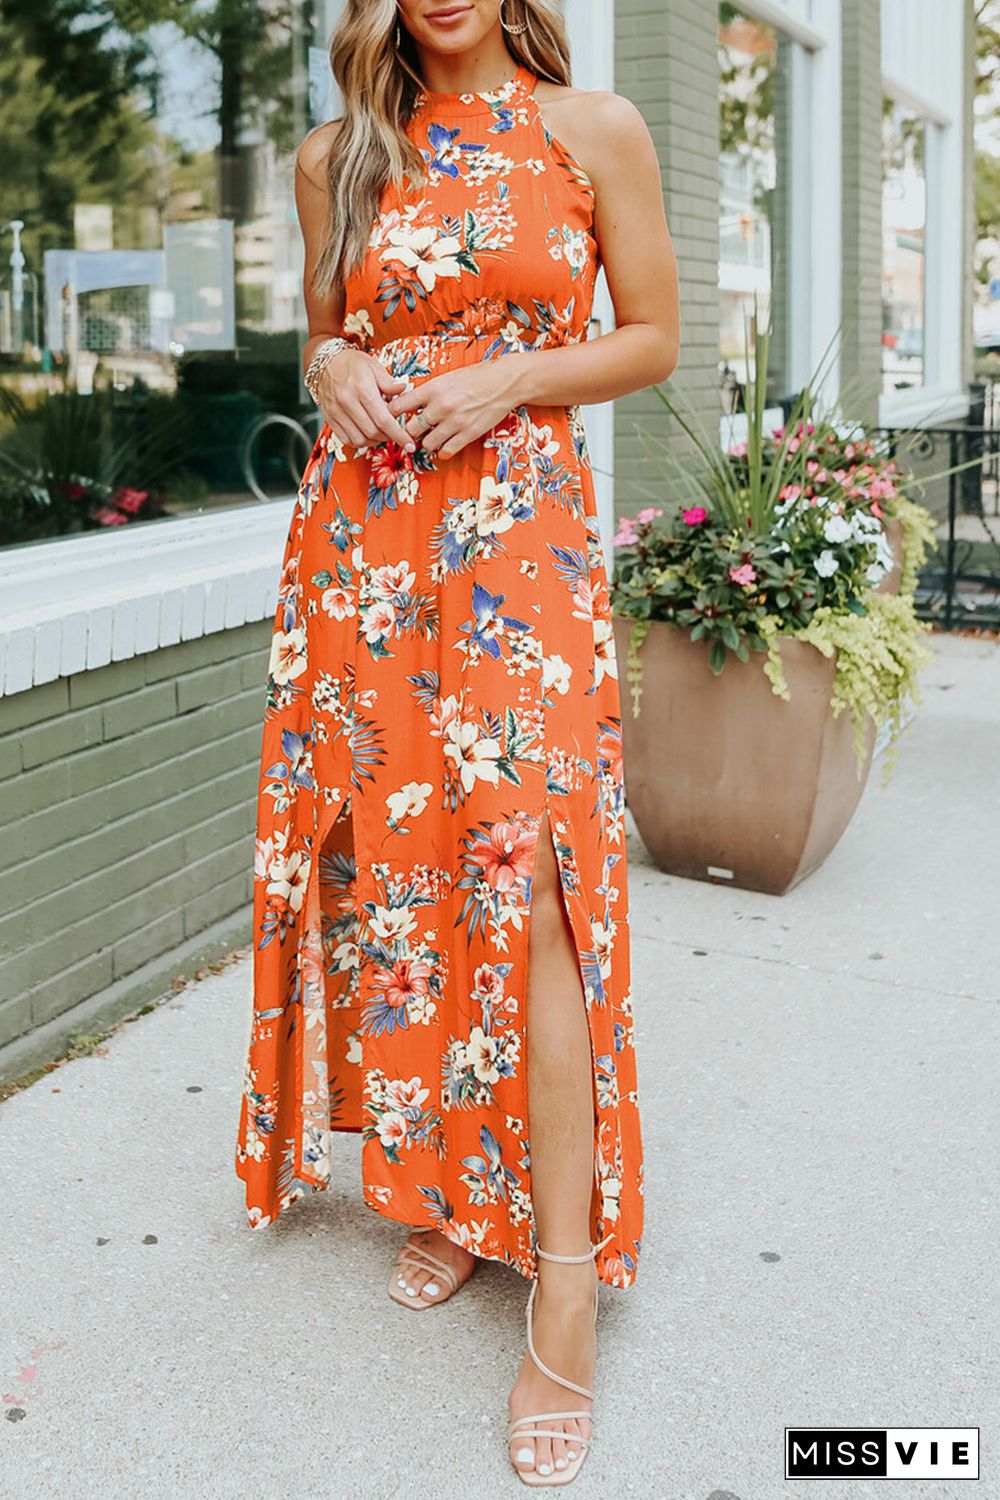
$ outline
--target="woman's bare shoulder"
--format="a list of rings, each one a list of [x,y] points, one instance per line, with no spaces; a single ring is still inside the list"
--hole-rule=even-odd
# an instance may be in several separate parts
[[[344,122],[344,118],[338,118],[319,125],[310,131],[298,147],[295,154],[296,166],[316,188],[325,188],[329,154],[339,135]]]
[[[628,98],[608,90],[591,90],[556,84],[539,79],[534,92],[543,118],[553,134],[567,145],[596,180],[604,167],[621,169],[623,161],[637,153],[643,153],[651,140],[648,127],[638,107]]]

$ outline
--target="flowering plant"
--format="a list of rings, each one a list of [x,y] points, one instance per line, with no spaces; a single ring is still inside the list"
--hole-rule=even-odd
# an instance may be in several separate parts
[[[863,612],[865,596],[891,571],[895,561],[885,522],[904,510],[903,479],[894,463],[863,435],[843,428],[799,422],[793,430],[777,429],[770,437],[767,458],[777,468],[781,447],[806,455],[800,476],[777,487],[769,528],[761,533],[713,507],[675,503],[664,520],[664,508],[647,508],[621,521],[613,542],[618,549],[614,594],[616,612],[641,620],[662,619],[688,629],[693,640],[705,640],[713,672],[722,671],[728,649],[744,661],[752,650],[765,650],[774,617],[788,630],[805,626],[821,605]],[[728,456],[735,471],[747,468],[746,443],[731,448]]]
[[[726,449],[700,436],[672,398],[655,389],[695,445],[696,457],[683,463],[666,449],[668,489],[676,482],[683,498],[621,519],[614,541],[617,551],[612,597],[614,611],[637,622],[630,633],[627,672],[636,714],[641,690],[639,649],[652,621],[662,620],[688,631],[691,640],[705,642],[712,672],[721,673],[730,652],[745,662],[753,651],[768,653],[767,674],[776,693],[788,696],[779,660],[782,635],[808,639],[830,656],[826,635],[837,636],[838,676],[833,703],[852,709],[860,755],[869,713],[898,727],[902,695],[914,691],[916,669],[930,657],[919,638],[927,628],[914,614],[912,590],[928,549],[936,544],[931,516],[905,493],[911,477],[899,467],[888,446],[871,438],[860,425],[818,414],[811,387],[805,388],[784,426],[769,428],[764,409],[768,333],[755,336],[755,378],[747,383],[747,437]],[[888,620],[879,587],[898,561],[887,528],[897,522],[903,549],[900,597]],[[860,689],[857,671],[849,684],[848,641],[879,663],[880,679]]]

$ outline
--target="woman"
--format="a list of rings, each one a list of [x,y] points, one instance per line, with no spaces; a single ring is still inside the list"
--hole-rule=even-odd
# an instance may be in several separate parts
[[[310,133],[297,154],[297,206],[306,249],[306,378],[326,420],[305,472],[287,540],[268,681],[255,881],[255,1000],[236,1157],[252,1225],[266,1225],[294,1200],[329,1184],[331,1133],[360,1130],[364,1203],[413,1227],[388,1283],[395,1301],[421,1311],[447,1300],[483,1259],[501,1261],[530,1279],[527,1354],[509,1397],[511,1462],[526,1483],[564,1483],[576,1475],[589,1444],[598,1283],[632,1285],[642,1236],[642,1160],[630,994],[619,700],[607,587],[579,403],[605,401],[668,377],[678,357],[677,281],[654,149],[641,115],[621,97],[571,89],[564,24],[554,0],[349,0],[331,52],[346,114]],[[587,340],[598,259],[605,267],[619,326]]]

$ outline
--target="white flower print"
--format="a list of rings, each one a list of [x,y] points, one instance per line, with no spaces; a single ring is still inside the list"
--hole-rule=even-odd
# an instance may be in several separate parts
[[[370,579],[372,594],[376,600],[391,600],[395,595],[405,593],[413,588],[416,578],[416,573],[410,570],[409,562],[401,562],[394,565],[384,565],[373,570]]]
[[[477,725],[471,722],[453,719],[447,728],[444,754],[453,762],[464,791],[469,794],[478,778],[494,786],[499,785],[499,768],[497,763],[502,749],[497,740],[481,734]]]
[[[406,937],[418,928],[417,918],[410,908],[389,908],[377,905],[370,921],[371,930],[387,944]]]
[[[429,1096],[429,1089],[421,1086],[423,1081],[415,1075],[407,1081],[401,1080],[392,1080],[387,1085],[385,1093],[386,1102],[389,1108],[402,1113],[409,1108],[421,1108]]]
[[[595,681],[598,685],[606,675],[617,679],[618,674],[612,623],[608,618],[595,618],[594,623],[595,651]]]
[[[298,627],[286,632],[275,630],[272,639],[269,664],[269,671],[277,685],[282,685],[300,676],[307,668],[306,641],[305,631]]]
[[[428,799],[433,789],[431,783],[422,783],[410,782],[398,791],[389,795],[386,799],[392,819],[398,823],[409,817],[419,816],[426,808]]]
[[[563,696],[569,691],[572,669],[570,665],[559,654],[543,658],[542,671],[542,685],[545,690],[553,689]]]
[[[514,518],[511,511],[514,498],[512,485],[508,482],[498,482],[492,475],[482,475],[477,508],[476,530],[480,536],[492,535],[505,532],[514,526]]]
[[[332,586],[323,591],[320,602],[322,609],[334,619],[339,621],[356,614],[354,601],[349,590],[341,586]]]
[[[344,336],[350,338],[359,336],[366,341],[370,341],[374,335],[374,329],[371,317],[366,308],[359,308],[348,313],[343,320],[343,326]]]
[[[276,855],[268,872],[268,893],[285,902],[292,911],[298,911],[302,908],[311,861],[307,852],[293,849],[284,855]]]
[[[417,277],[428,293],[433,291],[438,278],[459,277],[462,270],[456,257],[461,249],[460,241],[453,236],[443,235],[432,225],[415,227],[400,227],[389,232],[387,248],[381,252],[380,259],[384,261],[395,261],[416,272]]]
[[[400,1147],[406,1144],[407,1126],[407,1120],[399,1112],[389,1112],[382,1115],[378,1122],[377,1133],[382,1145],[387,1148]]]
[[[395,616],[392,605],[386,601],[381,601],[373,604],[365,610],[361,623],[362,628],[365,638],[370,642],[375,642],[389,632],[393,627]]]

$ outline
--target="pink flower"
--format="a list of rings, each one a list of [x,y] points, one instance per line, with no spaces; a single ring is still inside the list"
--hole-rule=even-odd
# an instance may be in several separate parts
[[[700,524],[707,518],[707,512],[705,508],[701,506],[695,506],[683,510],[683,520],[686,525],[693,526]]]
[[[871,503],[869,508],[872,515],[881,520],[883,517],[883,511],[877,501],[873,500]]]
[[[729,456],[736,458],[747,456],[748,450],[748,446],[746,441],[734,444],[728,450]]]
[[[613,539],[613,545],[618,546],[632,545],[638,542],[638,537],[635,532],[632,519],[628,517],[622,517],[619,522],[619,527]]]
[[[663,509],[648,507],[639,511],[634,519],[637,524],[648,524],[663,514]]]
[[[94,512],[94,518],[101,526],[111,526],[127,524],[127,516],[120,511],[105,506]]]
[[[114,502],[118,509],[127,513],[137,513],[143,506],[149,497],[147,491],[142,491],[130,488],[120,488],[114,496]]]
[[[757,576],[754,568],[750,563],[744,563],[737,567],[730,567],[729,574],[733,582],[744,586],[751,585],[755,580]]]

